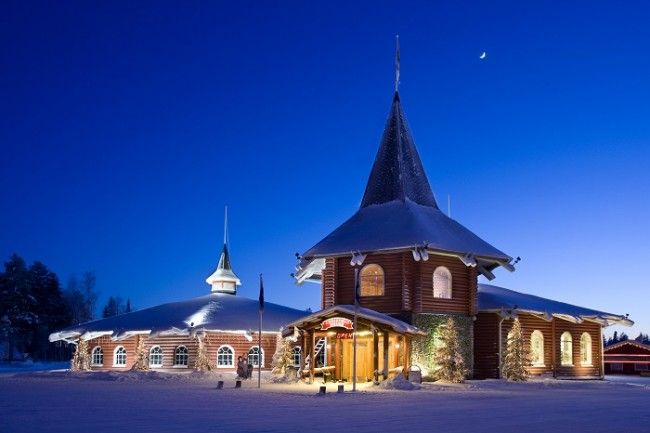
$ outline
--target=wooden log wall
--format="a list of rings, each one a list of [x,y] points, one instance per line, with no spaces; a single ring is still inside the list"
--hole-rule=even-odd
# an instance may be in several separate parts
[[[601,333],[601,328],[598,323],[586,322],[579,324],[556,318],[551,322],[542,319],[531,315],[522,314],[518,317],[522,326],[525,347],[530,351],[530,338],[533,330],[539,330],[544,338],[544,367],[529,367],[529,374],[534,375],[554,375],[558,377],[597,377],[601,375],[601,362],[602,356],[600,343]],[[496,313],[479,313],[474,324],[474,374],[476,378],[497,378],[499,373],[498,340],[498,325],[500,318]],[[573,344],[573,366],[562,366],[560,360],[561,351],[560,337],[565,330],[571,333]],[[580,339],[583,332],[588,332],[591,337],[592,348],[592,366],[581,366]],[[504,320],[502,326],[502,341],[505,349],[508,334],[513,324],[513,320]]]
[[[477,276],[476,269],[467,267],[457,258],[431,254],[429,260],[416,262],[410,252],[383,254],[368,254],[363,265],[378,264],[383,268],[385,287],[383,296],[361,297],[361,306],[385,313],[396,314],[405,312],[422,313],[440,313],[475,314],[477,307]],[[324,308],[337,304],[354,304],[354,267],[350,266],[349,257],[340,257],[335,259],[327,259],[323,273],[322,300]],[[439,266],[446,266],[452,274],[452,299],[433,298],[433,272]]]
[[[131,368],[135,359],[136,349],[136,336],[120,341],[113,341],[110,337],[106,336],[88,341],[90,351],[99,346],[103,349],[104,361],[102,367],[92,366],[92,370],[108,370],[123,371]],[[248,341],[243,334],[225,333],[214,333],[210,332],[204,340],[211,364],[216,367],[218,349],[223,345],[231,346],[234,352],[234,368],[218,368],[219,371],[235,371],[239,355],[247,358],[249,349],[258,345],[258,334],[254,332],[252,341]],[[160,346],[163,352],[163,366],[155,369],[171,369],[176,370],[180,368],[173,366],[176,347],[185,346],[188,350],[188,369],[194,368],[198,347],[197,339],[186,336],[171,336],[145,337],[145,350],[148,355],[152,347]],[[262,333],[263,369],[270,369],[273,355],[276,349],[277,333]],[[119,346],[123,346],[127,352],[127,364],[123,367],[113,367],[114,350]],[[296,346],[300,346],[300,342],[296,342]]]

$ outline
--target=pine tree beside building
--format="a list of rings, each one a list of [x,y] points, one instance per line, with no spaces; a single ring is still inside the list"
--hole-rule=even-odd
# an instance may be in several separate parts
[[[196,338],[198,346],[197,355],[195,363],[195,368],[199,371],[213,371],[214,367],[211,362],[208,354],[206,342],[207,336],[203,334],[197,334]]]
[[[71,368],[74,371],[86,371],[90,370],[90,355],[88,349],[88,342],[81,337],[78,341],[75,352],[73,356]]]
[[[288,377],[295,371],[293,367],[294,365],[292,346],[291,342],[287,337],[278,342],[276,351],[273,356],[272,361],[272,373],[276,376],[283,378]]]
[[[526,368],[528,364],[528,354],[524,345],[522,329],[519,319],[515,317],[512,329],[508,335],[502,371],[504,378],[513,381],[525,381],[528,377],[528,372]]]
[[[441,326],[440,343],[434,354],[434,363],[439,367],[436,373],[438,380],[454,383],[460,383],[464,382],[467,371],[460,345],[458,330],[456,329],[456,325],[453,319],[449,318],[444,325]]]

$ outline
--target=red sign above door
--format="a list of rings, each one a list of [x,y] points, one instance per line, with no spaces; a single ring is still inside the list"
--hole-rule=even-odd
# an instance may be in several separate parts
[[[341,317],[334,317],[325,320],[321,324],[321,330],[327,330],[331,328],[343,328],[349,330],[353,330],[353,322],[349,319]]]

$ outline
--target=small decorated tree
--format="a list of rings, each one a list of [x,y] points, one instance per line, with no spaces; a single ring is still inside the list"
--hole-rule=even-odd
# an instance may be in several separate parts
[[[203,334],[197,334],[196,338],[198,345],[197,355],[195,365],[196,370],[201,371],[211,371],[215,368],[210,361],[209,356],[207,350],[207,346],[206,342],[207,336]]]
[[[73,357],[71,365],[71,369],[74,371],[86,371],[90,370],[90,355],[88,349],[88,341],[82,338],[79,338]]]
[[[524,345],[523,336],[520,322],[518,318],[515,318],[512,328],[508,335],[504,359],[502,369],[503,377],[512,381],[525,381],[528,377],[528,373],[526,366],[528,363],[528,355]]]
[[[144,338],[140,335],[137,336],[135,359],[134,363],[131,368],[132,371],[144,371],[149,370],[147,355],[145,349]]]
[[[436,373],[437,379],[453,383],[460,383],[464,382],[466,373],[466,367],[460,345],[459,337],[454,320],[450,317],[441,327],[439,344],[434,353],[434,362],[438,367]]]
[[[276,376],[284,378],[295,376],[295,371],[293,359],[292,345],[290,339],[287,338],[283,339],[279,335],[276,347],[276,351],[273,356],[272,361],[272,373]]]

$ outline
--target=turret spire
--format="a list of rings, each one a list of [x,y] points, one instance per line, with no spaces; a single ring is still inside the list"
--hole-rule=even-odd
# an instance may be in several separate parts
[[[400,52],[399,39],[399,35],[396,35],[396,42],[395,63],[395,90],[396,94],[399,90],[400,76]]]
[[[232,270],[227,243],[228,243],[227,220],[227,205],[224,212],[224,243],[222,251],[216,271],[206,279],[206,282],[212,286],[212,292],[236,294],[236,286],[241,285],[241,281]]]

